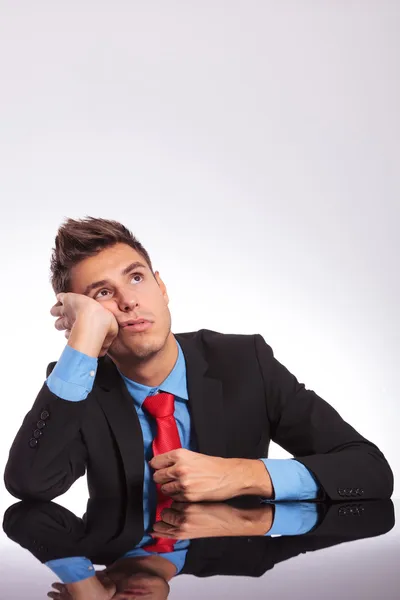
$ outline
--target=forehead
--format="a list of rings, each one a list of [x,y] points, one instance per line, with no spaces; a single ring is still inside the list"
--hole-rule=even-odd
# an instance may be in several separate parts
[[[120,277],[121,271],[131,263],[135,261],[139,261],[147,267],[145,259],[134,249],[126,244],[119,243],[112,246],[101,250],[97,255],[86,258],[81,261],[71,269],[71,289],[77,293],[82,293],[84,288],[91,283],[95,281],[110,278],[116,278]]]

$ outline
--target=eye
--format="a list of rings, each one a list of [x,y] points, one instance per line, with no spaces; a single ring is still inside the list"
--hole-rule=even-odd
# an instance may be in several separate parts
[[[134,273],[133,273],[132,277],[134,277],[138,275],[143,278],[143,275],[141,273],[137,272],[136,272]]]
[[[143,275],[141,274],[142,273],[136,272],[132,274],[131,278],[133,278],[137,276],[143,278]],[[94,297],[95,300],[101,292],[106,291],[108,290],[105,288],[101,288]],[[102,295],[101,297],[108,297],[103,295]]]

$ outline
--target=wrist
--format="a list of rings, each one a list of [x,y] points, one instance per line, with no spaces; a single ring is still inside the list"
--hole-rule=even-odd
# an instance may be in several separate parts
[[[242,517],[247,523],[246,533],[243,535],[255,536],[266,535],[272,527],[274,520],[275,507],[273,504],[265,503],[259,508],[255,508],[244,511]]]
[[[238,486],[238,495],[256,495],[264,497],[262,498],[272,499],[274,495],[272,480],[264,463],[258,459],[231,459],[237,461],[237,466],[236,470],[237,474],[236,478]]]
[[[96,576],[94,572],[93,575],[83,580],[72,583],[66,583],[65,586],[67,590],[70,594],[74,600],[79,600],[84,598],[88,600],[92,597],[97,593],[104,590],[103,586],[101,585]],[[102,589],[100,591],[99,585]]]
[[[77,350],[92,357],[98,358],[100,352],[109,327],[107,324],[100,321],[98,315],[94,312],[79,315],[72,327],[68,340],[68,345]]]

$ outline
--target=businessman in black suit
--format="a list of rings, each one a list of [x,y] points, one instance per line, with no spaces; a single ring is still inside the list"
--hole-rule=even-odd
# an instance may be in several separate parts
[[[172,334],[167,290],[157,271],[153,271],[149,254],[126,228],[117,222],[90,218],[78,221],[70,219],[59,230],[51,263],[53,288],[59,301],[51,310],[57,330],[65,330],[68,343],[59,361],[48,364],[46,379],[13,442],[4,474],[5,486],[15,497],[50,500],[66,492],[75,480],[86,473],[91,497],[127,496],[140,505],[143,499],[144,519],[148,518],[155,505],[155,483],[164,496],[183,501],[221,500],[247,494],[273,499],[318,499],[336,501],[347,499],[386,499],[393,493],[393,473],[381,450],[341,418],[337,411],[314,392],[305,388],[274,356],[271,348],[260,335],[224,334],[206,329],[178,334]],[[174,421],[180,436],[180,445],[171,450],[154,452],[154,443],[161,430],[161,418],[154,418],[143,409],[149,397],[155,395],[162,400],[168,396],[175,398]],[[268,446],[272,439],[295,457],[280,461],[268,459]],[[148,322],[127,325],[132,320]]]

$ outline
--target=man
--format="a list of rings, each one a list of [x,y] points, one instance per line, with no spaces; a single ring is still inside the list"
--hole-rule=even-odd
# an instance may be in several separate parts
[[[341,418],[329,404],[302,384],[274,358],[272,350],[260,335],[224,334],[209,330],[172,334],[167,289],[157,270],[154,274],[149,254],[127,228],[117,222],[89,217],[81,220],[68,219],[58,232],[51,261],[52,285],[58,301],[51,310],[57,330],[64,330],[68,342],[58,362],[48,364],[46,379],[13,442],[4,475],[6,488],[16,497],[50,500],[66,492],[75,480],[86,472],[90,497],[127,496],[143,505],[145,521],[165,497],[180,501],[217,501],[248,494],[276,500],[307,500],[386,499],[393,494],[393,474],[382,452]],[[294,455],[294,459],[267,459],[270,439]],[[161,411],[169,404],[170,415],[155,415],[154,402]]]

